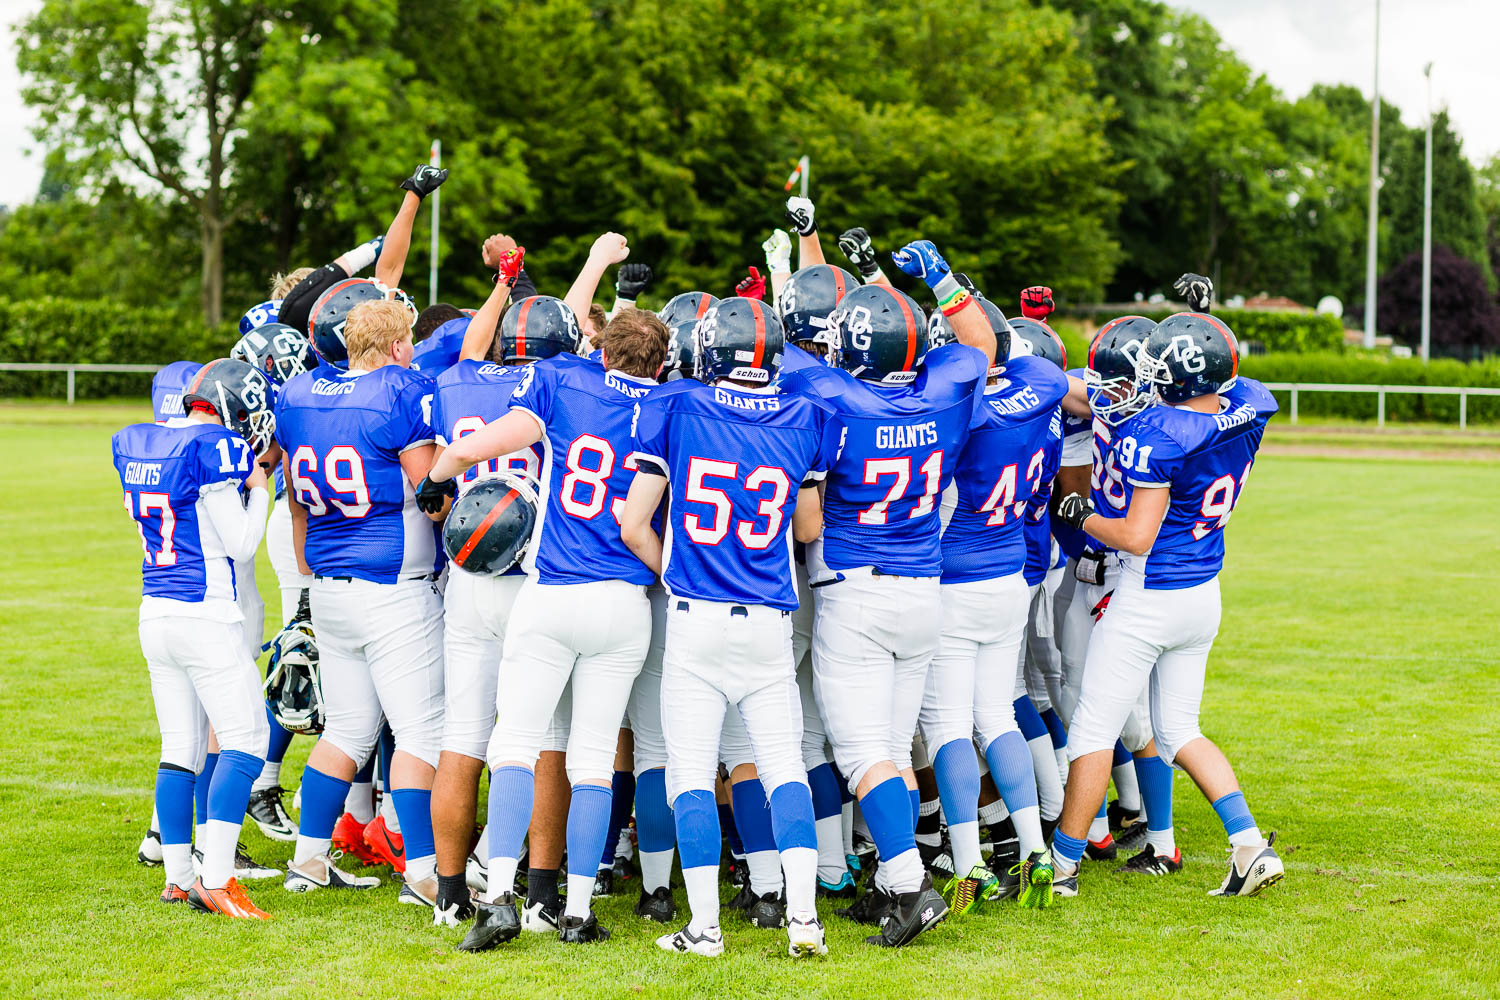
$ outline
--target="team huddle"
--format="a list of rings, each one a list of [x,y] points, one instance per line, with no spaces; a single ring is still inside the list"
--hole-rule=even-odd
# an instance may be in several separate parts
[[[163,738],[152,823],[139,857],[166,870],[162,900],[232,917],[265,919],[243,882],[283,874],[250,858],[238,837],[247,814],[269,838],[296,843],[283,883],[290,892],[370,889],[381,880],[358,869],[388,865],[401,882],[399,902],[430,908],[435,923],[464,929],[459,950],[487,951],[530,931],[578,944],[608,939],[590,903],[639,878],[638,917],[672,926],[656,942],[667,952],[721,955],[721,879],[739,889],[729,904],[751,927],[784,929],[791,957],[826,954],[824,915],[869,924],[871,945],[901,947],[945,920],[1011,899],[1029,909],[1079,895],[1082,862],[1120,860],[1126,877],[1182,872],[1172,827],[1173,769],[1185,769],[1224,823],[1231,861],[1215,896],[1254,895],[1283,877],[1282,861],[1254,821],[1227,757],[1198,729],[1207,658],[1219,625],[1223,531],[1245,487],[1274,398],[1238,373],[1237,340],[1210,311],[1211,283],[1190,273],[1177,282],[1192,312],[1111,320],[1093,339],[1085,366],[1069,370],[1047,287],[1026,288],[1013,321],[924,239],[890,254],[894,266],[931,290],[930,311],[888,281],[865,229],[838,238],[854,272],[826,263],[809,199],[786,202],[800,263],[784,229],[765,241],[770,288],[754,266],[729,298],[688,290],[653,313],[635,304],[653,276],[618,233],[600,235],[564,298],[537,294],[514,239],[497,234],[482,247],[494,290],[476,311],[439,303],[419,312],[398,288],[418,208],[448,172],[419,166],[387,232],[325,266],[275,278],[271,299],[247,312],[229,358],[167,365],[152,384],[155,419],[117,432],[113,458],[145,551],[139,633]],[[282,621],[262,680],[264,614],[253,569],[263,539],[280,588]],[[295,733],[315,736],[290,818],[279,779],[281,762]],[[600,282],[618,265],[614,309],[593,304]],[[681,924],[670,878],[678,862],[689,913]],[[479,780],[488,773],[488,810],[477,825]]]

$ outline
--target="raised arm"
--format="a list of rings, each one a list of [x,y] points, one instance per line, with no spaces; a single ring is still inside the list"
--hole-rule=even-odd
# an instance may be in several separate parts
[[[383,248],[376,266],[376,279],[392,289],[399,286],[410,245],[412,231],[422,199],[440,186],[447,178],[449,171],[422,164],[400,186],[407,192],[385,235]]]
[[[574,313],[580,328],[584,327],[600,281],[608,267],[626,260],[629,254],[627,239],[618,233],[607,232],[597,238],[591,248],[587,261],[567,293],[564,300]]]
[[[466,330],[460,353],[460,360],[482,360],[487,357],[504,307],[510,296],[524,260],[525,248],[514,246],[514,241],[501,233],[487,239],[484,246],[484,260],[496,268],[495,284],[486,301],[472,318]]]
[[[889,280],[880,269],[870,236],[864,228],[858,227],[844,231],[837,240],[840,249],[859,273],[864,284],[881,284],[890,285]]]
[[[799,268],[803,268],[826,263],[821,244],[818,238],[815,225],[815,207],[810,199],[795,196],[788,199],[786,205],[786,216],[798,234],[798,256]]]
[[[616,280],[616,298],[607,315],[611,318],[624,308],[635,308],[639,294],[645,289],[652,279],[653,274],[649,265],[643,262],[633,262],[624,263],[618,270]]]
[[[791,246],[789,236],[785,230],[777,229],[762,244],[762,248],[766,255],[767,266],[770,273],[773,305],[779,298],[780,292],[791,276],[790,259]]]
[[[967,290],[962,287],[954,277],[948,264],[931,241],[917,240],[893,253],[892,260],[903,273],[922,279],[932,290],[938,301],[939,307],[951,325],[959,342],[979,350],[985,355],[990,366],[994,366],[997,350],[997,339],[983,310]]]

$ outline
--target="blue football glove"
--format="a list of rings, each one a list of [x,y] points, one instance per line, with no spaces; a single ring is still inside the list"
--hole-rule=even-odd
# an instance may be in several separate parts
[[[950,267],[932,242],[928,240],[917,240],[892,253],[892,259],[898,269],[910,276],[922,279],[930,287],[934,287],[950,274]]]

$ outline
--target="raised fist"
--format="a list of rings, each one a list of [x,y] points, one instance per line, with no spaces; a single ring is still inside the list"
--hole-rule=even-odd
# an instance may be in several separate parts
[[[1076,529],[1081,530],[1086,519],[1095,513],[1090,499],[1076,493],[1070,493],[1059,502],[1057,510],[1057,515],[1060,520]]]
[[[762,248],[766,255],[768,266],[773,273],[790,271],[790,261],[791,243],[788,235],[784,230],[776,229],[768,239],[763,242]]]
[[[423,163],[417,167],[411,176],[401,182],[400,187],[415,194],[421,199],[442,185],[450,173],[447,169],[434,167]]]
[[[482,246],[482,258],[486,267],[492,269],[498,268],[501,257],[507,252],[517,247],[516,241],[511,237],[505,234],[494,234],[485,240]]]
[[[892,253],[892,260],[903,273],[921,279],[931,287],[935,286],[950,274],[950,267],[932,242],[927,240],[917,240]]]
[[[616,286],[617,298],[634,301],[652,280],[653,272],[645,262],[630,262],[621,266],[617,274]]]
[[[1032,286],[1023,290],[1020,297],[1022,314],[1027,318],[1044,322],[1054,310],[1055,306],[1051,288],[1044,286]]]
[[[629,256],[629,248],[626,238],[618,233],[606,232],[597,238],[591,248],[589,256],[591,260],[609,265],[623,262]]]
[[[864,228],[856,227],[845,231],[838,237],[838,246],[866,281],[871,278],[880,271],[870,236]]]
[[[497,273],[496,280],[497,284],[504,284],[508,286],[513,286],[523,266],[525,247],[515,247],[504,252],[497,263],[496,268]]]
[[[787,199],[786,206],[786,214],[793,227],[802,236],[812,235],[815,230],[815,210],[813,202],[809,199],[798,196],[794,196]]]
[[[741,280],[735,289],[735,295],[757,299],[763,299],[765,290],[765,280],[754,265],[748,268],[749,276]]]
[[[1213,293],[1213,283],[1209,277],[1193,273],[1184,273],[1174,284],[1174,289],[1183,296],[1192,311],[1205,313],[1210,310]]]

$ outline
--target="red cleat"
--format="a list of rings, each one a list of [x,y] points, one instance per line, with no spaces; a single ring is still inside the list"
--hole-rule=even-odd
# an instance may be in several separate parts
[[[366,866],[381,864],[383,859],[367,846],[364,839],[364,825],[360,823],[349,813],[345,812],[336,824],[332,834],[332,843],[335,848],[356,859]]]
[[[373,854],[379,863],[388,864],[397,872],[405,873],[404,842],[402,836],[390,830],[382,816],[377,815],[375,819],[364,828],[363,835],[367,850]]]
[[[217,889],[207,889],[200,878],[194,883],[187,896],[187,905],[196,910],[241,919],[270,919],[270,915],[256,906],[250,899],[236,879],[230,878],[224,887]]]
[[[167,884],[160,898],[163,903],[171,904],[182,903],[188,901],[189,892],[175,885]]]

